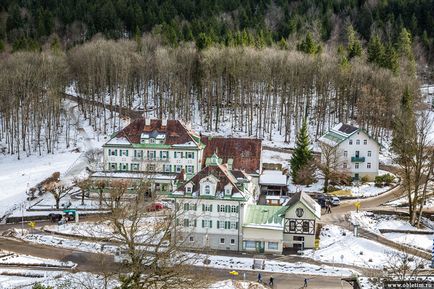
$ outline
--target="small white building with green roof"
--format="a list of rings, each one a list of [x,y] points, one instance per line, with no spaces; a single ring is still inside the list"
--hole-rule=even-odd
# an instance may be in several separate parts
[[[373,181],[378,174],[379,166],[379,153],[381,145],[364,130],[360,128],[347,124],[339,123],[322,136],[318,141],[323,144],[334,148],[339,159],[338,163],[342,171],[348,171],[355,180],[358,180],[364,177]],[[321,159],[325,159],[324,154]]]
[[[242,227],[243,231],[243,250],[260,253],[281,254],[287,251],[295,251],[308,248],[314,248],[318,220],[321,218],[321,209],[319,204],[314,201],[311,197],[302,192],[298,192],[283,206],[247,205],[244,220]]]

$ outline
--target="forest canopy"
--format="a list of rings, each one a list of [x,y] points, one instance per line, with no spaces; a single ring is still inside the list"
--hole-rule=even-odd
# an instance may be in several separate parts
[[[208,46],[213,43],[227,46],[254,45],[258,47],[279,44],[284,46],[291,40],[304,38],[307,32],[311,32],[318,41],[342,43],[346,40],[344,36],[346,28],[351,25],[364,43],[369,42],[373,36],[378,35],[384,43],[395,43],[399,37],[400,31],[404,28],[419,41],[426,51],[431,55],[434,35],[434,2],[430,0],[394,1],[366,0],[307,0],[303,1],[261,0],[49,0],[39,1],[17,0],[1,0],[0,5],[0,51],[6,42],[11,44],[15,50],[24,49],[36,49],[48,41],[52,35],[57,35],[68,48],[89,39],[100,32],[107,38],[133,38],[137,35],[149,32],[161,35],[166,43],[175,46],[182,42],[194,41],[199,48]]]

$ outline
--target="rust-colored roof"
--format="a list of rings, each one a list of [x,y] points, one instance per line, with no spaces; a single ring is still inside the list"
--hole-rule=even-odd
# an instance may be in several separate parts
[[[154,132],[163,133],[166,135],[164,144],[170,145],[177,144],[184,144],[188,142],[192,142],[197,143],[192,136],[194,133],[186,128],[179,120],[167,120],[167,124],[163,126],[162,120],[154,119],[150,120],[150,125],[146,125],[145,126],[146,122],[145,118],[139,118],[130,123],[130,124],[117,133],[116,137],[125,137],[132,143],[140,143],[141,133],[150,133]]]
[[[242,170],[248,173],[260,172],[261,155],[262,145],[262,140],[258,139],[240,138],[235,138],[213,137],[202,136],[201,141],[206,145],[203,158],[203,166],[205,166],[206,158],[211,157],[214,152],[221,158],[223,163],[228,163],[228,159],[233,159],[232,168],[234,170]]]
[[[217,192],[224,191],[224,187],[229,183],[232,184],[233,188],[232,193],[238,193],[236,192],[242,193],[237,186],[237,181],[236,177],[231,173],[234,171],[229,171],[226,165],[219,165],[215,166],[208,166],[204,168],[200,171],[192,178],[186,182],[180,185],[177,189],[177,191],[185,191],[185,185],[189,183],[193,183],[193,192],[199,191],[200,187],[200,180],[206,177],[211,175],[215,177],[219,180],[217,184],[217,189],[216,187]],[[237,171],[236,175],[247,179],[247,177],[242,171]]]

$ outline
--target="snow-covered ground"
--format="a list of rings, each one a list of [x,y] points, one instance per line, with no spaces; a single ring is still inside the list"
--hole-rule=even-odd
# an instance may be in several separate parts
[[[279,152],[263,149],[261,155],[261,159],[262,163],[282,164],[282,168],[288,168],[289,166],[289,162],[291,158],[292,154],[289,153]]]
[[[72,268],[76,265],[72,262],[62,262],[57,260],[41,258],[36,257],[32,256],[18,254],[6,251],[0,251],[0,265],[24,265],[37,266],[60,267]]]
[[[320,244],[320,248],[317,250],[305,250],[304,256],[320,261],[345,265],[352,265],[369,268],[381,269],[388,264],[391,257],[400,253],[394,249],[371,240],[355,237],[353,233],[340,227],[333,225],[327,225],[321,229]],[[417,263],[424,263],[425,267],[428,267],[428,262],[415,257]]]
[[[216,282],[209,287],[209,289],[263,289],[267,288],[267,287],[261,284],[254,282],[232,281],[234,280],[226,280],[224,281]]]
[[[0,188],[0,218],[6,214],[15,211],[15,215],[21,216],[20,204],[24,204],[27,208],[30,204],[25,201],[27,197],[25,191],[50,176],[52,173],[57,171],[61,173],[61,179],[70,184],[74,178],[86,176],[85,169],[88,164],[84,152],[100,147],[108,140],[108,136],[100,134],[94,130],[77,110],[76,104],[71,101],[65,101],[64,106],[72,120],[71,122],[77,125],[71,129],[72,143],[72,147],[66,148],[65,142],[59,143],[57,151],[53,154],[48,154],[44,153],[42,156],[32,155],[28,157],[23,156],[21,160],[17,160],[16,156],[9,155],[0,157],[0,181],[2,185]],[[37,199],[33,203],[42,199],[54,202],[51,195],[47,194]],[[59,140],[65,138],[60,135]]]
[[[372,213],[363,211],[359,212],[351,212],[350,219],[352,223],[358,223],[363,228],[377,234],[381,234],[380,229],[386,229],[405,230],[414,231],[430,231],[430,229],[426,228],[422,230],[412,225],[407,221],[402,219],[394,215],[376,215]],[[434,236],[434,232],[431,234],[416,234],[396,233],[383,233],[382,235],[388,239],[396,242],[427,250],[432,248]]]
[[[22,237],[26,241],[52,246],[66,248],[70,248],[87,252],[111,254],[115,254],[118,250],[118,246],[96,242],[83,241],[52,236],[28,234]],[[335,276],[350,276],[355,272],[351,270],[343,268],[334,268],[330,266],[321,266],[304,263],[291,263],[268,260],[263,271],[266,272],[286,273],[312,275]],[[214,268],[237,270],[252,270],[253,258],[220,256],[216,255],[211,255],[187,253],[185,254],[191,254],[192,265]],[[203,262],[207,257],[210,261],[209,265],[204,265]]]
[[[369,182],[364,184],[353,184],[353,186],[336,186],[337,189],[341,191],[346,191],[345,195],[349,197],[365,198],[379,195],[391,189],[391,186],[380,187],[376,187],[373,182]],[[289,191],[293,192],[301,190],[305,192],[323,192],[324,180],[323,178],[318,178],[316,182],[309,186],[297,185],[293,184],[290,178],[288,187]],[[386,171],[380,170],[378,175],[382,175],[390,173]],[[333,194],[333,192],[330,193]]]

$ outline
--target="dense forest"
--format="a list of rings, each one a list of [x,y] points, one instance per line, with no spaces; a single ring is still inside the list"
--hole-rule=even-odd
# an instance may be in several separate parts
[[[317,41],[330,44],[343,43],[345,39],[345,31],[350,24],[363,43],[368,43],[375,35],[386,44],[396,42],[400,32],[404,27],[414,38],[431,60],[434,34],[434,2],[430,0],[307,0],[300,1],[264,0],[46,0],[40,1],[18,0],[1,0],[0,5],[0,51],[9,43],[14,50],[27,49],[38,49],[46,43],[53,43],[53,36],[59,37],[63,46],[70,47],[88,40],[100,32],[109,38],[133,38],[146,32],[160,35],[168,45],[175,46],[183,42],[194,41],[199,49],[214,44],[229,46],[255,46],[259,48],[276,44],[282,47],[295,46],[295,41],[303,38],[309,31]]]
[[[313,55],[301,52],[274,48],[259,49],[251,47],[213,47],[200,51],[193,45],[173,47],[162,45],[159,38],[147,36],[138,40],[94,40],[75,47],[66,53],[55,48],[42,52],[17,52],[0,59],[0,139],[6,153],[17,154],[21,153],[30,154],[54,151],[60,141],[68,146],[70,141],[71,127],[69,112],[62,101],[66,87],[73,87],[79,98],[79,109],[95,130],[104,134],[111,134],[114,128],[120,129],[120,115],[108,108],[109,104],[132,108],[152,109],[155,117],[179,118],[201,126],[208,131],[219,131],[222,125],[229,125],[232,131],[269,140],[280,138],[288,142],[292,142],[307,110],[313,139],[317,138],[328,129],[330,124],[355,121],[379,139],[389,137],[393,118],[404,90],[409,90],[413,95],[418,96],[418,83],[409,68],[394,72],[366,62],[366,56],[356,56],[343,63],[341,55],[324,53]],[[404,42],[398,46],[402,52],[397,59],[401,67],[412,64],[406,55],[412,44]],[[344,49],[349,54],[351,45]]]
[[[336,122],[356,122],[378,138],[389,137],[393,118],[404,90],[410,91],[417,101],[419,80],[418,73],[428,71],[426,64],[432,62],[434,29],[434,2],[426,0],[412,1],[339,1],[323,0],[313,1],[200,0],[150,0],[48,0],[40,1],[18,0],[1,0],[0,5],[0,150],[13,154],[53,153],[61,141],[68,147],[71,141],[71,113],[64,103],[65,89],[72,88],[78,94],[80,111],[96,131],[107,134],[120,127],[120,115],[106,108],[111,105],[132,108],[152,109],[157,117],[179,118],[200,125],[208,131],[219,131],[222,125],[229,125],[232,131],[270,140],[278,137],[291,143],[307,111],[313,140]]]

